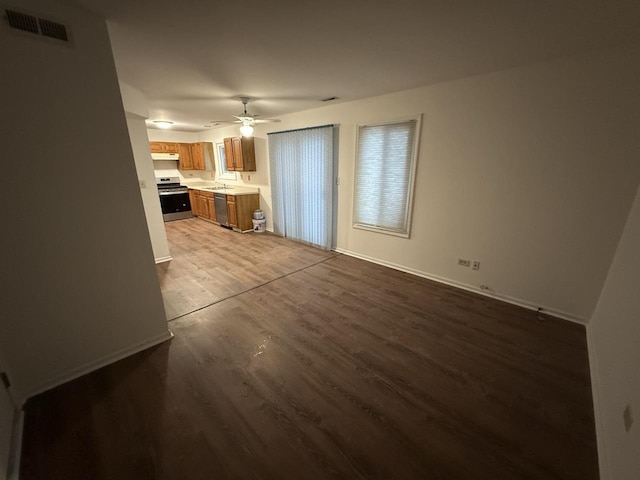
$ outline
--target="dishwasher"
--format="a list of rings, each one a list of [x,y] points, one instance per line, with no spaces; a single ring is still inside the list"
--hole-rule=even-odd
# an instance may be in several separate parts
[[[214,203],[216,215],[216,219],[219,224],[226,227],[229,227],[227,206],[226,199],[226,195],[219,193],[214,193]]]

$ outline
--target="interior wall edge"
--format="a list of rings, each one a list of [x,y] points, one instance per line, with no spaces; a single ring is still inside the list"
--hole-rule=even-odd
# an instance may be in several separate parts
[[[591,386],[594,417],[594,421],[596,432],[596,437],[600,480],[610,480],[611,478],[607,453],[604,443],[604,421],[600,397],[600,385],[598,364],[592,323],[587,325],[586,329],[587,343],[587,347],[589,363]]]
[[[165,256],[163,257],[159,257],[155,258],[155,263],[158,264],[166,262],[173,260],[173,257],[171,256]]]
[[[16,408],[16,413],[12,433],[9,463],[7,471],[7,480],[19,480],[20,474],[20,464],[22,449],[22,442],[24,426],[24,410],[21,408]]]
[[[51,378],[26,388],[24,392],[17,392],[20,402],[21,408],[30,399],[40,394],[106,366],[160,344],[173,338],[173,334],[169,329],[142,342],[137,342],[129,346],[111,353],[102,357],[84,364],[67,370]]]
[[[337,248],[333,251],[391,268],[418,276],[441,283],[505,302],[535,311],[541,309],[542,313],[568,321],[585,326],[588,324],[588,320],[583,317],[542,305],[538,305],[525,300],[494,292],[480,289],[472,285],[460,282],[402,265],[397,264],[341,248]]]

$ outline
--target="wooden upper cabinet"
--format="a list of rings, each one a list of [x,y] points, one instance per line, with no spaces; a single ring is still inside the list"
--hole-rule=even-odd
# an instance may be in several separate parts
[[[150,149],[151,153],[179,153],[179,144],[172,142],[150,142]]]
[[[211,159],[211,165],[213,168],[213,144],[210,142],[186,143],[149,142],[151,153],[179,153],[178,166],[179,170],[206,170],[206,158]]]
[[[179,143],[179,170],[190,170],[194,169],[194,166],[191,153],[191,144],[187,143]]]
[[[224,138],[225,159],[226,167],[227,171],[235,171],[235,167],[233,153],[232,138]]]
[[[150,146],[150,149],[151,153],[164,153],[164,146],[163,142],[149,142]]]
[[[205,146],[203,142],[196,143],[190,144],[190,152],[192,164],[192,169],[197,170],[205,170],[205,159],[204,148]]]
[[[256,171],[255,150],[253,137],[232,137],[224,139],[225,151],[227,170],[232,171]]]

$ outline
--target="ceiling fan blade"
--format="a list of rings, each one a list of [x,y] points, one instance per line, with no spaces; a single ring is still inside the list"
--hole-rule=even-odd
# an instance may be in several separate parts
[[[208,123],[215,124],[219,124],[217,125],[224,124],[233,124],[242,123],[242,122],[238,120],[232,121],[234,120],[213,120]]]
[[[277,123],[282,121],[279,119],[254,119],[254,123]]]

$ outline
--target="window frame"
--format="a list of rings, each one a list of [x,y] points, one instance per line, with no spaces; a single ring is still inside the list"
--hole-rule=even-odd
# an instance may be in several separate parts
[[[381,121],[369,123],[356,124],[355,133],[355,150],[354,173],[352,214],[352,227],[355,229],[374,232],[404,238],[410,238],[411,233],[416,174],[419,152],[419,148],[421,132],[422,114],[418,114],[386,121]],[[359,164],[360,140],[361,129],[367,127],[384,126],[410,122],[415,121],[415,129],[411,155],[410,176],[408,184],[406,211],[406,220],[405,229],[402,231],[380,226],[369,225],[356,222],[356,206],[357,184]]]
[[[224,142],[216,142],[216,160],[218,164],[218,180],[237,180],[237,172],[230,172],[226,170],[226,160],[227,159],[223,160],[225,153]]]

